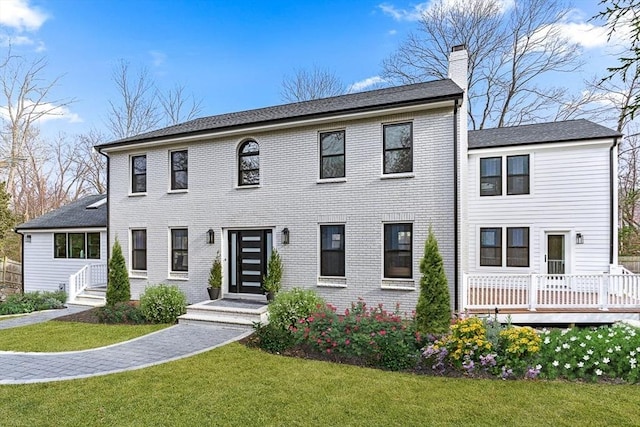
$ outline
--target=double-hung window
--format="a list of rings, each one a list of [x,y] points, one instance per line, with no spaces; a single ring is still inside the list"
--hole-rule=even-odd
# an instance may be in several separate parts
[[[138,271],[147,271],[147,236],[146,229],[135,229],[131,231],[131,235],[132,265],[131,269]]]
[[[384,224],[384,278],[404,278],[408,279],[412,278],[412,223],[399,223],[397,224]]]
[[[529,227],[507,227],[507,267],[529,267]]]
[[[146,178],[147,172],[146,155],[137,155],[131,157],[131,181],[132,185],[131,190],[132,193],[145,193],[147,190],[147,182]]]
[[[170,153],[171,169],[171,190],[181,190],[188,189],[188,150],[181,150],[179,151],[174,151]]]
[[[341,225],[320,225],[321,248],[320,275],[322,276],[345,277],[345,227],[342,223]]]
[[[490,158],[480,158],[480,196],[493,196],[502,194],[502,157],[492,157]]]
[[[507,156],[507,195],[529,194],[529,155],[520,155],[516,156]]]
[[[502,228],[480,228],[480,266],[502,266]]]
[[[340,131],[324,132],[320,134],[320,179],[341,178],[345,177],[345,130]]]
[[[171,229],[171,271],[176,272],[184,272],[188,271],[188,229],[175,229]]]
[[[413,171],[412,146],[413,135],[412,132],[412,123],[407,123],[389,124],[383,126],[383,174],[407,173]]]

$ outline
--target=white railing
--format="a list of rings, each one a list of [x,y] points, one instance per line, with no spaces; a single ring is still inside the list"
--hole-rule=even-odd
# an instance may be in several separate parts
[[[527,309],[533,311],[539,308],[558,309],[576,308],[608,310],[610,308],[621,308],[640,309],[640,275],[626,274],[608,274],[541,275],[534,274],[520,275],[465,275],[463,287],[463,308],[468,309]]]
[[[90,264],[86,265],[76,273],[69,276],[68,301],[72,301],[87,288],[94,287],[103,286],[107,284],[107,266],[106,262],[101,264]]]

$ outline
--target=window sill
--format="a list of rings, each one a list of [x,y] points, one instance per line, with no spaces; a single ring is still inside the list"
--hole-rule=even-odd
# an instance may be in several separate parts
[[[137,271],[130,271],[129,274],[129,278],[134,279],[148,279],[147,272]]]
[[[147,194],[147,192],[141,192],[137,193],[129,193],[128,196],[131,197],[139,197],[146,196]]]
[[[381,181],[382,180],[389,179],[397,179],[414,178],[415,174],[412,172],[408,173],[402,173],[384,174],[380,176]]]
[[[235,189],[240,190],[246,189],[250,189],[261,188],[261,184],[255,184],[253,185],[241,185],[243,186],[237,185],[236,184]]]
[[[176,190],[168,190],[167,193],[170,194],[179,194],[188,193],[188,189],[178,189]]]
[[[317,280],[317,287],[336,288],[347,288],[346,278],[341,276],[319,276]]]
[[[185,273],[179,272],[170,272],[168,277],[167,280],[172,280],[187,281],[189,280],[188,273],[189,272],[183,272]]]
[[[344,183],[348,180],[344,177],[340,178],[333,178],[323,179],[319,179],[315,182],[318,184],[340,183]]]
[[[318,282],[316,286],[318,287],[327,288],[347,288],[347,287],[346,283],[334,283],[322,282]]]
[[[415,280],[411,279],[393,279],[385,278],[382,279],[381,288],[383,290],[389,290],[410,291],[416,291]]]

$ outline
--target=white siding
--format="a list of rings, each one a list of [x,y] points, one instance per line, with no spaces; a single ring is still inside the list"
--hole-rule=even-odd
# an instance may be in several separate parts
[[[551,144],[495,149],[471,150],[469,156],[468,194],[469,198],[469,273],[509,272],[514,273],[545,273],[545,230],[568,233],[570,256],[567,273],[595,273],[608,271],[610,247],[610,180],[609,161],[611,141],[600,141],[566,144]],[[479,266],[479,227],[503,227],[503,239],[506,226],[516,226],[530,227],[530,268],[502,268]],[[530,195],[506,195],[506,187],[503,183],[503,196],[479,196],[479,158],[519,154],[530,154]],[[575,233],[583,233],[584,244],[576,244]]]
[[[23,264],[24,274],[24,292],[41,291],[57,291],[60,284],[68,285],[69,276],[88,264],[101,263],[107,262],[107,255],[106,230],[83,230],[34,231],[28,230],[23,230],[24,240]],[[64,259],[54,258],[53,232],[95,232],[100,231],[101,259]],[[31,236],[31,242],[26,241],[26,235]]]
[[[208,272],[217,250],[222,253],[226,293],[227,267],[223,230],[234,228],[274,228],[274,243],[284,260],[284,288],[299,287],[314,289],[338,307],[345,307],[361,297],[370,303],[383,303],[390,309],[397,302],[408,312],[415,308],[419,287],[419,263],[429,225],[432,224],[439,242],[451,288],[453,293],[453,135],[452,109],[441,109],[428,112],[335,123],[320,127],[308,127],[223,138],[189,145],[189,189],[187,193],[168,193],[168,151],[181,146],[168,146],[110,154],[110,186],[109,190],[111,243],[117,236],[130,266],[129,230],[133,227],[147,228],[148,276],[131,279],[132,297],[137,299],[147,284],[175,283],[185,291],[191,303],[208,299],[206,291]],[[414,290],[382,289],[382,225],[384,221],[413,222],[413,281],[398,283]],[[346,288],[318,287],[318,223],[337,222],[346,224]],[[382,179],[382,123],[413,120],[414,146],[413,157],[414,177]],[[318,131],[346,129],[346,182],[319,183]],[[237,147],[246,138],[254,138],[260,144],[260,186],[256,188],[237,188]],[[189,230],[189,271],[187,280],[169,279],[169,227],[186,226]],[[129,196],[130,176],[129,156],[134,153],[147,153],[147,195]],[[281,245],[281,230],[286,227],[290,230],[290,245]],[[214,246],[206,244],[206,230],[215,229],[216,239]]]

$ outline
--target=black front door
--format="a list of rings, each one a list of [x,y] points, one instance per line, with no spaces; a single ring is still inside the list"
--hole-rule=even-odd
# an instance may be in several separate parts
[[[271,251],[272,243],[272,230],[231,230],[228,232],[229,244],[229,270],[230,274],[229,287],[229,292],[238,293],[263,294],[262,283],[267,270],[267,261]]]

